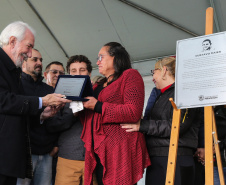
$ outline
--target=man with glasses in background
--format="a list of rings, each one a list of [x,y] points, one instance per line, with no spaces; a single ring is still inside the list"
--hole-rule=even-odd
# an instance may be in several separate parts
[[[57,84],[58,77],[59,75],[63,75],[65,74],[65,70],[62,63],[57,61],[52,61],[54,62],[49,63],[46,67],[44,74],[44,78],[46,79],[46,83],[54,88],[55,88],[56,82]]]
[[[59,75],[63,75],[65,74],[65,70],[62,63],[58,61],[54,61],[50,63],[49,63],[46,67],[44,74],[44,78],[46,79],[46,83],[54,88],[55,88],[58,78]],[[54,147],[53,151],[52,152],[53,156],[52,169],[52,185],[54,185],[55,184],[56,168],[58,157],[57,155],[58,151],[58,147]]]

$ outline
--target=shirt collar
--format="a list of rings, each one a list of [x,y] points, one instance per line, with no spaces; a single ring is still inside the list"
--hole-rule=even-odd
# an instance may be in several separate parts
[[[162,89],[161,88],[161,93],[163,93],[173,85],[171,84],[167,86]]]
[[[22,78],[28,80],[33,81],[35,80],[31,77],[32,76],[23,72],[22,73]],[[43,79],[43,78],[41,75],[37,80],[37,81],[34,82],[36,83],[41,83]]]

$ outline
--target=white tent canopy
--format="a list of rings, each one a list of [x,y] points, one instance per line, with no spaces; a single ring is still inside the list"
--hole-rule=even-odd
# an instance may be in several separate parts
[[[205,14],[206,8],[211,6],[215,8],[215,32],[226,31],[226,12],[222,10],[226,7],[226,0],[205,1],[203,0],[167,0],[169,1],[158,0],[63,0],[0,0],[0,13],[1,17],[0,26],[0,31],[9,23],[17,20],[21,20],[31,25],[37,31],[35,46],[41,53],[44,59],[44,67],[50,62],[56,60],[61,61],[66,65],[67,57],[78,54],[86,55],[92,62],[94,67],[96,66],[96,57],[101,46],[108,42],[113,41],[120,42],[129,52],[133,61],[146,61],[158,57],[175,54],[176,42],[178,40],[194,37],[194,35],[203,35],[205,32]],[[142,73],[142,66],[140,72]]]

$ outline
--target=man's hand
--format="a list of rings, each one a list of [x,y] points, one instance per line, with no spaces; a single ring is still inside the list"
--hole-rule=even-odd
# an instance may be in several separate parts
[[[195,156],[197,157],[199,162],[201,162],[204,166],[205,162],[205,149],[203,148],[197,148],[197,150],[194,155]]]
[[[49,118],[54,116],[58,111],[61,107],[62,106],[55,107],[51,107],[49,106],[45,108],[43,112],[42,112],[40,116],[40,120],[42,121]]]
[[[121,126],[121,128],[126,129],[126,132],[130,132],[139,131],[140,127],[140,120],[136,123],[124,124],[120,124]]]
[[[64,95],[58,94],[52,93],[54,94],[49,94],[43,97],[42,98],[42,102],[43,106],[54,106],[56,107],[62,105],[60,104],[70,103],[71,101],[72,100],[68,100],[64,98],[63,99]]]
[[[54,147],[50,153],[48,154],[53,157],[57,157],[57,156],[59,149],[58,147]]]
[[[84,102],[83,101],[83,106],[88,109],[94,110],[94,108],[97,102],[97,101],[98,100],[93,97],[85,97],[85,99],[90,99],[88,101]]]
[[[79,114],[79,112],[76,112],[72,114],[75,116],[76,118]]]

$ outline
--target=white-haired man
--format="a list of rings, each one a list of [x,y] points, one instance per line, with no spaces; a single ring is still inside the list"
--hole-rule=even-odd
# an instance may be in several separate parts
[[[58,106],[69,101],[61,97],[64,95],[56,94],[50,94],[43,97],[29,96],[25,96],[24,93],[21,82],[21,70],[20,68],[25,57],[31,57],[32,53],[32,49],[35,41],[33,29],[27,24],[19,21],[10,24],[1,32],[0,41],[1,48],[0,49],[0,95],[0,185],[15,185],[16,183],[17,177],[23,178],[27,177],[31,178],[32,176],[31,157],[28,131],[29,115],[37,115],[42,106]],[[44,110],[53,110],[49,107],[48,107]]]

